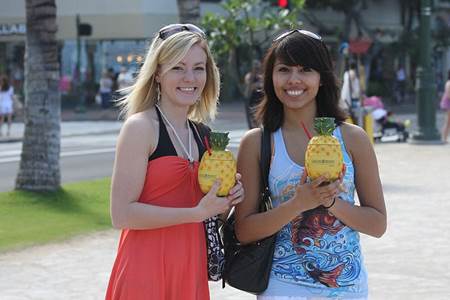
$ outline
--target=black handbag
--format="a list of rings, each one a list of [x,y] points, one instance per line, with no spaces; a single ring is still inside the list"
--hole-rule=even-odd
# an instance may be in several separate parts
[[[236,237],[234,229],[235,218],[233,213],[222,227],[221,231],[225,253],[225,263],[223,275],[223,288],[226,282],[233,287],[250,293],[259,294],[265,291],[268,285],[275,245],[276,233],[270,236],[251,244],[241,245]],[[270,132],[263,129],[261,140],[261,156],[260,160],[261,178],[261,199],[258,211],[263,212],[272,208],[272,202],[268,185],[268,177],[271,154]]]

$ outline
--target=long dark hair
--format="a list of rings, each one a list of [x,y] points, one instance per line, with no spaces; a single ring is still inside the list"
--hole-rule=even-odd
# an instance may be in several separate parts
[[[346,113],[339,106],[339,90],[338,81],[333,70],[333,66],[330,54],[324,42],[299,32],[295,32],[273,42],[265,55],[263,67],[264,75],[264,97],[257,109],[256,116],[258,120],[264,127],[270,131],[274,131],[281,127],[284,119],[283,105],[277,97],[274,90],[272,74],[275,62],[277,59],[287,65],[292,66],[298,65],[311,68],[320,73],[320,79],[321,85],[316,96],[317,117],[334,117],[338,125],[346,119]]]
[[[3,91],[8,91],[10,87],[8,77],[4,76],[1,76],[0,79],[0,90]]]

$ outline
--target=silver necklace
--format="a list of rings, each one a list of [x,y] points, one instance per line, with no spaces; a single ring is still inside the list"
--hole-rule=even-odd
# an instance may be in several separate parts
[[[175,129],[168,119],[162,111],[163,110],[159,107],[160,106],[155,104],[156,107],[159,111],[164,120],[169,126],[172,130],[177,140],[181,146],[190,163],[193,163],[194,160],[192,154],[192,147],[191,134],[190,132],[188,120],[186,120],[186,123],[188,131],[188,144],[189,152],[186,148],[181,139],[177,133]]]

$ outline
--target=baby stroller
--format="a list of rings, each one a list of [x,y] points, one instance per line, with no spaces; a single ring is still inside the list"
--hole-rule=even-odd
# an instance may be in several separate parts
[[[401,122],[394,119],[392,112],[385,110],[385,109],[380,97],[373,96],[371,97],[366,97],[364,101],[364,106],[371,109],[371,114],[375,122],[374,127],[374,132],[373,136],[375,142],[385,142],[389,141],[406,142],[409,136],[409,133],[407,129],[410,125],[410,121]]]

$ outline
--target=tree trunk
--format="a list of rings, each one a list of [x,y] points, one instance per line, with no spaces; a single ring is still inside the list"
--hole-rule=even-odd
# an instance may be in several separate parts
[[[200,24],[200,1],[198,0],[177,0],[178,7],[179,11],[179,19],[180,23],[183,23]]]
[[[16,180],[16,189],[35,191],[52,191],[60,188],[60,166],[59,162],[60,150],[60,95],[58,89],[58,84],[60,76],[58,57],[58,47],[56,39],[57,28],[56,23],[56,7],[55,0],[26,0],[26,30],[25,71],[25,127],[19,171]]]

